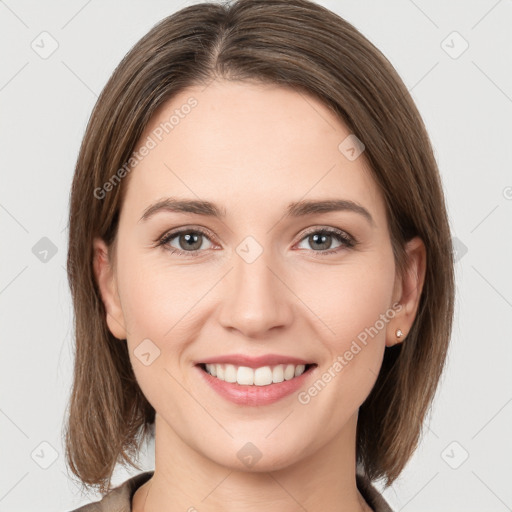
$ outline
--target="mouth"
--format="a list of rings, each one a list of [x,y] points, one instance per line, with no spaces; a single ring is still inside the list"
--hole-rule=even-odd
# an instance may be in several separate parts
[[[199,363],[196,366],[209,375],[220,381],[246,386],[266,386],[292,380],[310,371],[318,365],[314,363],[306,364],[280,364],[255,368],[230,364],[213,364]]]

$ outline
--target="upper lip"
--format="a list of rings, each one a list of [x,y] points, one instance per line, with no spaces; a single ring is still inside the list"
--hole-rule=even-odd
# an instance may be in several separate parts
[[[254,369],[266,366],[273,366],[281,364],[306,365],[312,363],[302,359],[285,355],[273,354],[268,354],[255,357],[241,354],[230,354],[226,355],[215,356],[198,362],[197,364],[232,364],[236,366],[242,366],[249,367]]]

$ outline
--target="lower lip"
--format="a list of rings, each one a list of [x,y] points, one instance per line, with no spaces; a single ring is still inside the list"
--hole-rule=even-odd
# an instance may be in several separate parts
[[[202,377],[217,393],[226,399],[238,405],[258,406],[271,404],[281,399],[294,393],[302,386],[317,366],[311,367],[301,375],[290,380],[263,386],[249,385],[240,385],[236,383],[229,383],[212,376],[200,367],[196,366]]]

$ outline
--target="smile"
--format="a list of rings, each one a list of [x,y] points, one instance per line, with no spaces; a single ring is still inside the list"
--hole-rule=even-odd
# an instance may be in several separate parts
[[[235,383],[243,385],[266,386],[290,380],[300,376],[315,365],[310,363],[306,365],[302,364],[297,365],[291,364],[280,364],[273,366],[264,366],[257,368],[252,368],[245,366],[238,366],[231,364],[201,364],[200,367],[211,376],[228,383]]]

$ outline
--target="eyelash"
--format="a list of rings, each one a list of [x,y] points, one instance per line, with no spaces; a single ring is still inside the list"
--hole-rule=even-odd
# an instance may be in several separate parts
[[[301,242],[309,236],[315,234],[321,234],[334,235],[343,245],[334,249],[329,249],[321,251],[311,251],[321,257],[336,253],[345,248],[349,249],[355,247],[358,243],[354,237],[343,231],[335,228],[319,228],[307,231],[299,241],[299,244]],[[206,231],[200,228],[196,228],[192,229],[188,228],[166,233],[156,241],[156,246],[158,247],[167,245],[171,240],[184,233],[191,234],[202,234],[211,241]],[[163,247],[172,254],[188,257],[198,257],[201,250],[185,251],[171,247]]]

